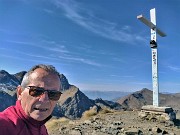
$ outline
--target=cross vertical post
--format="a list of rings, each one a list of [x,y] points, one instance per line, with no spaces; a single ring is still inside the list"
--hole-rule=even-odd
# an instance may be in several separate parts
[[[158,107],[159,105],[159,93],[158,76],[158,55],[156,38],[156,34],[157,32],[160,36],[164,37],[167,35],[164,33],[156,27],[156,17],[155,8],[154,8],[150,10],[150,17],[151,21],[147,20],[146,18],[141,15],[140,15],[136,17],[151,29],[151,37],[150,44],[152,52],[152,75],[153,91],[153,106],[154,106]]]
[[[152,74],[153,90],[153,106],[159,106],[159,93],[158,78],[158,62],[157,49],[156,34],[156,29],[155,27],[151,29],[151,39],[150,43],[152,51]],[[156,18],[155,9],[156,8],[150,10],[150,17],[151,21],[155,26],[156,24]]]

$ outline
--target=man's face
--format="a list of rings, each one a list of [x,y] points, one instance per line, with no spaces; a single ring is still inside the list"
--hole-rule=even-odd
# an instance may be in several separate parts
[[[21,104],[26,114],[36,120],[41,121],[47,118],[52,112],[57,102],[57,101],[50,100],[48,96],[48,93],[46,92],[40,96],[36,97],[29,95],[29,87],[26,87],[19,96],[18,99],[21,100]],[[30,84],[27,86],[35,86],[44,88],[46,90],[55,90],[59,91],[60,89],[60,80],[58,75],[53,74],[49,73],[43,69],[39,68],[38,67],[30,76]]]

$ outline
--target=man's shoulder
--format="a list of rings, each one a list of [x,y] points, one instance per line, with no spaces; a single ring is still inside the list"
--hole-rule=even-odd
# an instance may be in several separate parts
[[[0,111],[0,115],[5,115],[10,112],[14,110],[14,106],[10,106],[4,110],[1,112]]]
[[[14,135],[12,134],[16,135],[16,128],[15,130],[14,124],[10,118],[9,120],[7,113],[6,115],[6,111],[2,111],[4,112],[0,112],[0,134],[7,135],[5,134],[10,135]]]
[[[0,112],[0,125],[2,122],[5,123],[12,121],[12,119],[15,119],[16,117],[15,118],[16,112],[14,108],[14,106],[9,106],[11,107],[6,108],[4,111]]]
[[[1,112],[0,113],[0,135],[1,133],[5,135],[5,134],[14,135],[12,134],[16,135],[17,131],[16,132],[17,119],[18,119],[16,114],[15,111],[14,106],[11,106],[9,107],[3,111]]]
[[[9,120],[7,113],[6,115],[5,111],[1,112],[0,113],[0,127],[4,127],[8,125],[9,125],[10,121],[10,118]]]

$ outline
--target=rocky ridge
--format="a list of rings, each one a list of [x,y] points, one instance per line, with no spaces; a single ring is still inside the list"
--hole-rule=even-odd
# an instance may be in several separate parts
[[[0,83],[2,84],[6,84],[8,86],[17,86],[21,83],[20,82],[15,76],[11,75],[6,71],[4,70],[0,70]]]

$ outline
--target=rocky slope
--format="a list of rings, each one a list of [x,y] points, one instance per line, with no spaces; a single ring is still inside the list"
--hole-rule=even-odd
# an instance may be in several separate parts
[[[138,111],[111,111],[107,112],[106,110],[106,113],[101,113],[101,112],[96,115],[91,116],[87,117],[76,120],[72,120],[65,118],[57,119],[53,119],[46,123],[46,126],[50,135],[180,135],[180,119],[175,122],[177,123],[174,124],[170,122],[160,121],[151,121],[143,120],[138,117]]]
[[[13,95],[11,95],[4,91],[0,91],[0,104],[1,102],[0,107],[0,111],[2,111],[9,106],[13,105],[15,103],[16,99],[13,92],[12,94]]]
[[[62,115],[72,119],[81,117],[83,112],[90,109],[91,106],[92,108],[95,104],[83,93],[76,87],[74,86],[70,86],[69,89],[64,91],[55,109],[55,112],[60,114],[60,116]]]

